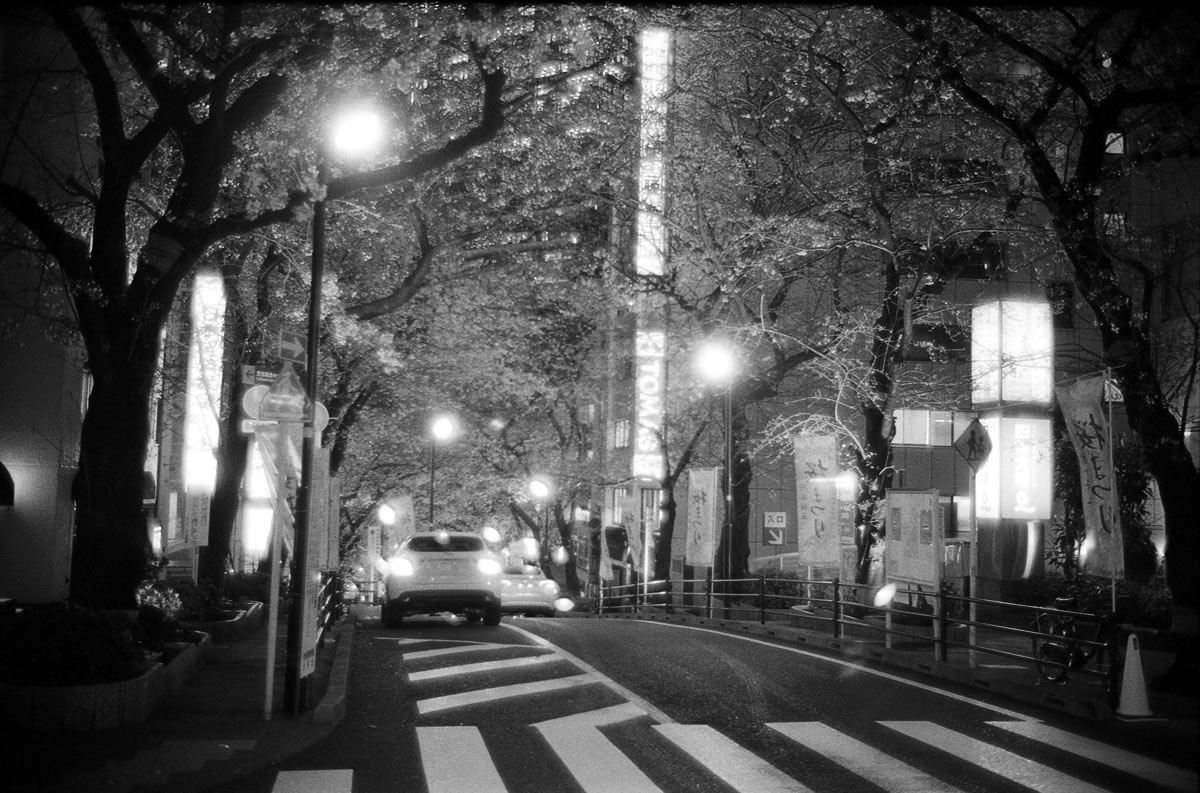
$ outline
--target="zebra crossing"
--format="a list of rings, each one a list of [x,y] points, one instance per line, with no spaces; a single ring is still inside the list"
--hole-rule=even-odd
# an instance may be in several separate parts
[[[1191,793],[1199,787],[1195,772],[1035,721],[1001,720],[951,727],[931,721],[871,721],[855,727],[855,736],[822,721],[771,722],[764,724],[766,744],[747,747],[709,724],[679,724],[587,665],[551,645],[502,645],[483,642],[406,651],[404,660],[418,667],[407,674],[418,695],[416,737],[428,793],[506,793],[523,789],[495,754],[497,738],[470,724],[435,722],[454,721],[462,709],[530,697],[552,697],[566,690],[596,687],[623,694],[612,703],[518,727],[528,734],[529,755],[563,770],[574,782],[563,786],[589,793],[673,793],[674,788],[647,765],[646,754],[631,755],[628,745],[614,739],[612,727],[633,730],[638,745],[673,757],[697,775],[715,780],[710,787],[745,793],[819,793],[856,788],[846,779],[862,780],[890,793],[962,793],[991,789],[997,784],[1043,793],[1108,793],[1135,788],[1141,793],[1157,790]],[[353,769],[279,772],[272,793],[353,793]],[[538,674],[558,663],[557,676],[445,692],[448,683],[468,683],[487,673],[509,670]],[[802,758],[784,767],[760,754],[771,741],[783,743],[772,757]]]
[[[584,793],[666,793],[630,758],[620,751],[598,728],[621,721],[646,717],[635,705],[620,705],[598,711],[531,725],[548,747],[547,761],[556,757]],[[878,722],[880,726],[913,737],[992,776],[972,774],[987,789],[986,780],[1000,776],[1028,790],[1059,793],[1110,793],[1121,788],[1102,787],[973,736],[928,721]],[[784,722],[765,725],[803,748],[825,757],[861,779],[891,793],[963,793],[960,787],[822,722]],[[737,793],[822,793],[818,783],[787,774],[707,724],[655,724],[651,730]],[[418,726],[416,730],[429,793],[510,793],[521,788],[506,783],[478,726]],[[1139,788],[1193,793],[1199,784],[1195,773],[1036,722],[986,722],[1044,746],[1071,753],[1143,780]],[[352,793],[353,769],[280,772],[271,793]]]

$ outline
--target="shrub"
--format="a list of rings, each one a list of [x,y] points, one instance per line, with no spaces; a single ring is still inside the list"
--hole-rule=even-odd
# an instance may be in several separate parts
[[[188,578],[180,578],[179,581],[173,581],[171,585],[179,595],[180,605],[179,620],[192,622],[216,619],[217,613],[221,611],[221,595],[213,585],[205,581],[197,583]]]
[[[161,610],[168,619],[178,619],[183,607],[182,601],[177,591],[165,581],[147,580],[140,585],[136,593],[137,601],[140,607],[151,607]]]
[[[251,573],[232,573],[225,575],[223,589],[224,597],[231,602],[258,601],[267,604],[269,599],[270,577],[269,573],[259,572]]]

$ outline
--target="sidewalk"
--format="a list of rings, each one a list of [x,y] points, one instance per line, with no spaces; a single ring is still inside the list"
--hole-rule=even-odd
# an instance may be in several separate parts
[[[4,789],[16,793],[67,792],[142,793],[195,793],[283,759],[318,741],[331,730],[343,712],[355,620],[347,616],[318,651],[315,671],[311,678],[306,712],[292,718],[283,697],[286,656],[286,616],[280,622],[276,653],[272,719],[264,717],[267,647],[267,623],[246,638],[212,644],[207,661],[142,724],[87,733],[33,733],[4,736],[0,756]]]

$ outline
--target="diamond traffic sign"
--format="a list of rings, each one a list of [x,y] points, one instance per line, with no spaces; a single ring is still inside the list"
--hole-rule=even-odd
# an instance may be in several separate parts
[[[954,447],[965,460],[974,472],[978,472],[989,456],[992,448],[992,442],[985,426],[976,418],[971,422],[954,443]]]

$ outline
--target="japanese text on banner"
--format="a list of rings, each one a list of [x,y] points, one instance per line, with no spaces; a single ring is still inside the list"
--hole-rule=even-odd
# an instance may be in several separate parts
[[[1087,536],[1081,560],[1082,569],[1090,574],[1116,578],[1124,576],[1124,550],[1118,506],[1118,496],[1111,456],[1111,428],[1103,409],[1102,399],[1105,377],[1097,376],[1080,380],[1058,387],[1056,393],[1070,439],[1077,455],[1080,473],[1084,523]]]

